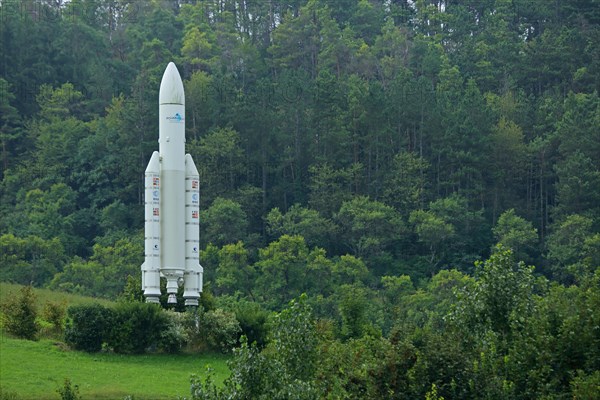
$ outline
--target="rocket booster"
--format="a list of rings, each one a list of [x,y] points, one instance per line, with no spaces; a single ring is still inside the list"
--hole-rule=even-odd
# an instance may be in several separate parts
[[[142,288],[147,302],[159,303],[161,276],[167,278],[168,303],[175,303],[178,287],[183,284],[185,304],[191,306],[197,306],[202,288],[203,269],[199,262],[199,175],[191,155],[185,153],[185,95],[181,78],[174,63],[170,61],[163,75],[159,93],[159,150],[152,154],[145,173],[145,260],[142,266]]]

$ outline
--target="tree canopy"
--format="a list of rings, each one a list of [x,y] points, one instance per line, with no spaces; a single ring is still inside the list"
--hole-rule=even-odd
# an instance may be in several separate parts
[[[388,397],[389,393],[431,398],[467,398],[476,393],[492,398],[550,396],[548,391],[584,395],[599,379],[597,354],[582,354],[568,332],[582,332],[581,345],[597,346],[597,285],[600,257],[600,8],[595,0],[534,1],[366,0],[264,0],[151,0],[0,1],[0,280],[105,297],[119,296],[131,276],[138,281],[143,257],[143,174],[158,137],[158,93],[161,75],[169,60],[177,64],[186,88],[186,150],[195,158],[201,180],[201,260],[205,273],[205,293],[215,295],[219,304],[259,303],[261,309],[277,312],[305,292],[315,318],[326,321],[314,329],[339,341],[319,353],[332,356],[319,365],[323,374],[339,374],[324,386],[333,397]],[[302,369],[303,381],[284,380],[279,390],[306,386],[312,394],[321,383]],[[274,337],[271,348],[292,349],[284,337]],[[411,374],[389,376],[380,361]],[[254,357],[254,348],[244,345],[240,357]],[[294,325],[284,311],[278,323]],[[277,373],[298,372],[294,363]],[[520,365],[531,366],[527,376],[519,373]],[[531,350],[554,346],[552,354]],[[474,335],[460,337],[469,326]],[[339,369],[353,364],[354,372]]]

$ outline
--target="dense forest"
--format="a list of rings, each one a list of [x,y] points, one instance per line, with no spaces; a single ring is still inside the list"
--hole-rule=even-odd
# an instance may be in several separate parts
[[[600,387],[600,9],[596,0],[329,0],[0,0],[0,280],[108,298],[130,291],[139,279],[143,253],[143,174],[151,153],[158,148],[158,89],[167,62],[176,62],[185,85],[187,150],[195,158],[201,181],[201,262],[205,270],[204,306],[286,314],[288,302],[307,293],[302,303],[316,320],[313,371],[282,358],[280,370],[270,372],[283,386],[270,389],[333,398],[546,398],[597,398]],[[260,348],[242,347],[242,356],[251,357]]]

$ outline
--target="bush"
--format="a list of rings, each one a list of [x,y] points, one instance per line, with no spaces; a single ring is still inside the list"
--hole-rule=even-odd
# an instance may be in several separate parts
[[[169,311],[164,312],[167,318],[167,327],[160,332],[159,348],[167,353],[178,353],[187,344],[189,337],[186,331],[186,326],[188,326],[188,314],[177,313]]]
[[[158,346],[161,338],[161,333],[167,329],[169,324],[168,318],[159,305],[147,303],[132,302],[134,303],[119,303],[114,310],[114,316],[113,325],[107,343],[116,353],[139,354],[143,353],[152,346]]]
[[[262,309],[258,303],[240,301],[235,308],[235,312],[236,318],[240,326],[240,333],[246,337],[249,344],[256,344],[261,350],[266,345],[267,337],[269,331],[267,323],[269,316],[269,312]]]
[[[78,305],[69,307],[68,312],[67,324],[65,331],[65,340],[68,344],[76,349],[91,352],[97,352],[101,350],[103,342],[106,340],[107,334],[113,320],[113,314],[111,310],[99,304],[90,304],[88,305]]]
[[[240,326],[234,314],[221,309],[217,309],[202,314],[199,319],[199,333],[204,339],[205,343],[210,349],[220,351],[225,353],[231,351],[237,343],[238,334],[240,331]]]
[[[186,314],[186,324],[190,338],[189,342],[194,351],[210,350],[214,350],[226,353],[231,351],[237,343],[240,330],[240,326],[234,314],[220,309],[205,312],[200,308],[197,315],[190,313]]]
[[[66,378],[65,379],[63,386],[56,391],[61,395],[61,400],[80,400],[81,398],[79,394],[79,389],[78,385],[72,385],[70,379]]]
[[[24,286],[20,292],[20,296],[9,299],[2,307],[5,315],[4,326],[8,333],[15,335],[17,337],[30,340],[35,340],[38,332],[39,328],[36,322],[37,312],[35,305],[36,297],[31,286]]]
[[[43,309],[42,314],[42,318],[51,324],[54,331],[57,332],[62,332],[66,311],[64,303],[46,302]]]
[[[598,397],[600,386],[600,371],[595,371],[587,376],[582,370],[577,370],[577,375],[570,383],[573,395],[573,399],[590,400],[598,399]]]
[[[241,340],[241,346],[233,351],[233,357],[228,364],[232,375],[219,387],[214,382],[214,374],[209,369],[204,379],[192,375],[191,384],[192,400],[241,399],[289,399],[305,400],[319,398],[320,393],[322,397],[335,398],[319,392],[315,378],[316,374],[318,341],[310,308],[306,305],[306,300],[303,295],[299,301],[290,303],[289,308],[274,316],[274,325],[270,342],[264,350],[259,350],[256,346],[248,344],[243,336]],[[200,321],[208,321],[211,319],[204,318]]]

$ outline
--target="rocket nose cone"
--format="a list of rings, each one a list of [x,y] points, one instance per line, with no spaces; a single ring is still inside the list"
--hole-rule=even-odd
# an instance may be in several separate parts
[[[164,72],[161,83],[159,93],[159,104],[178,104],[185,105],[185,98],[183,84],[179,73],[174,63],[170,62]]]

